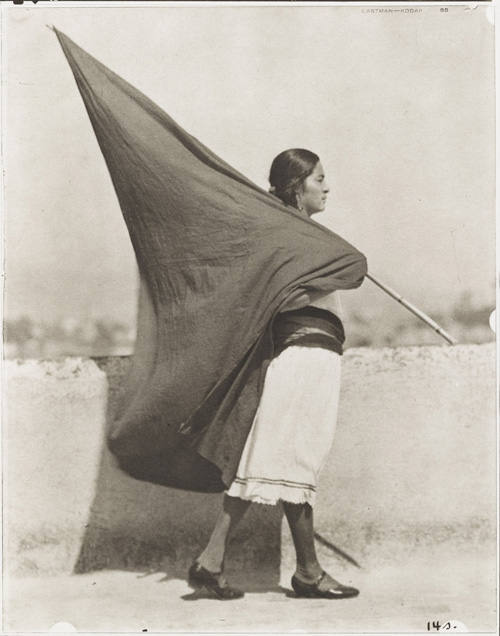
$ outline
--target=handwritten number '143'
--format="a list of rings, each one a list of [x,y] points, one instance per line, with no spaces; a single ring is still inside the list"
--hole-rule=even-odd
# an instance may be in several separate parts
[[[431,631],[433,629],[438,631],[449,630],[453,627],[452,626],[450,622],[447,622],[441,626],[440,622],[438,621],[429,622],[427,624],[427,631]]]

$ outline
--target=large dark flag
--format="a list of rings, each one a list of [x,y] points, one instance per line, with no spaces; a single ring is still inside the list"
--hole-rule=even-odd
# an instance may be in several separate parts
[[[192,490],[221,491],[232,481],[260,399],[266,369],[273,355],[272,327],[274,316],[290,302],[300,303],[304,294],[359,287],[366,272],[365,257],[342,238],[273,197],[232,168],[184,130],[148,98],[81,49],[64,34],[56,32],[77,83],[110,174],[135,251],[141,279],[136,349],[108,444],[124,470],[139,479]]]

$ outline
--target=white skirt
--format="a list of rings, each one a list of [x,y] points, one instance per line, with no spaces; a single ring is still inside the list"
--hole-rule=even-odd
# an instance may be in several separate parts
[[[275,504],[280,500],[297,504],[308,503],[313,506],[315,502],[317,481],[333,442],[336,424],[340,384],[341,358],[339,354],[327,349],[290,346],[270,362],[266,376],[261,400],[239,464],[237,474],[226,494],[259,503]]]

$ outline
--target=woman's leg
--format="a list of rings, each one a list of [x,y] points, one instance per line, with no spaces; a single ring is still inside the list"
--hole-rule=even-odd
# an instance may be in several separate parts
[[[236,497],[225,495],[222,508],[217,519],[216,524],[209,541],[206,547],[197,560],[202,567],[214,573],[221,572],[223,568],[225,553],[228,541],[247,510],[250,502]]]
[[[295,547],[297,560],[296,572],[292,578],[292,586],[298,596],[330,598],[346,598],[359,595],[359,591],[355,588],[342,585],[328,574],[324,572],[319,562],[315,551],[313,517],[313,508],[308,504],[295,504],[283,502],[285,513],[289,524]]]
[[[317,580],[323,571],[320,565],[316,554],[314,538],[313,509],[309,504],[295,504],[287,502],[283,502],[283,506],[291,532],[296,553],[297,565],[295,576],[304,582],[311,583]]]

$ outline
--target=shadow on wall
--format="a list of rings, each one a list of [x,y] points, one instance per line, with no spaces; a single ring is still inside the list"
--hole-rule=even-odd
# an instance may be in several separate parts
[[[164,572],[167,578],[186,578],[187,569],[206,544],[220,508],[222,495],[187,492],[134,480],[119,469],[115,460],[104,442],[95,489],[95,495],[79,555],[74,569],[75,573],[106,569],[122,569],[149,573]],[[246,585],[254,583],[272,588],[278,586],[280,571],[280,541],[282,512],[278,506],[252,506],[229,546],[226,570],[236,579],[244,575]],[[109,385],[107,428],[112,422],[121,383],[129,365],[129,358],[98,358],[94,361],[107,376]]]

